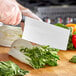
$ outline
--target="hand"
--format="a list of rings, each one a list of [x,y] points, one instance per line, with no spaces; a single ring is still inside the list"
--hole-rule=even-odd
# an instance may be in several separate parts
[[[27,16],[37,20],[42,21],[40,18],[31,11],[28,9],[24,9],[26,10],[21,10],[22,14],[25,16]],[[24,24],[25,23],[21,22],[22,31],[24,28]]]
[[[31,11],[28,9],[24,9],[26,10],[21,10],[22,14],[25,16],[32,17],[30,18],[36,19],[40,21],[42,21],[40,18]]]
[[[1,2],[0,7],[0,22],[3,22],[5,24],[15,25],[19,24],[22,18],[20,9],[19,8],[16,3],[10,0],[0,0],[0,4]]]

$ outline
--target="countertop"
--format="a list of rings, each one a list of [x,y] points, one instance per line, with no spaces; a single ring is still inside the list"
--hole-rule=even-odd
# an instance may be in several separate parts
[[[20,66],[20,68],[30,71],[30,73],[25,76],[76,76],[76,64],[74,63],[69,62],[69,59],[74,55],[76,55],[76,50],[72,51],[74,50],[60,51],[59,51],[58,55],[60,56],[60,60],[58,62],[58,66],[52,67],[48,66],[44,67],[46,68],[34,69],[28,65],[27,65],[23,63],[8,55],[8,53],[10,50],[10,48],[4,47],[1,46],[0,49],[0,61],[6,61],[10,60],[14,62],[18,65]]]

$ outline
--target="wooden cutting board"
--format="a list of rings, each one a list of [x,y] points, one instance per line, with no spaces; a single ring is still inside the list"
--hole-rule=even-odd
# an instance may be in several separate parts
[[[44,68],[38,69],[34,69],[27,65],[23,63],[22,63],[14,58],[8,55],[8,50],[9,52],[10,48],[2,47],[0,47],[0,61],[6,61],[10,60],[14,62],[22,68],[26,70],[29,70],[31,72],[25,76],[76,76],[76,64],[74,63],[69,62],[69,59],[74,55],[76,55],[76,50],[74,51],[70,50],[72,51],[66,50],[68,51],[61,51],[58,53],[60,57],[60,60],[58,62],[58,66],[52,67],[47,66]]]

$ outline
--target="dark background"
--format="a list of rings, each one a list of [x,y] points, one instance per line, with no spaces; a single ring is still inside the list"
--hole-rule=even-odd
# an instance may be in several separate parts
[[[76,1],[74,0],[17,0],[19,3],[25,7],[29,8],[31,10],[37,15],[44,21],[48,23],[54,24],[57,23],[61,23],[65,24],[70,23],[76,23]]]
[[[29,7],[42,6],[50,6],[55,5],[53,6],[60,5],[76,5],[76,1],[74,0],[17,0],[19,3],[26,7],[31,8]]]

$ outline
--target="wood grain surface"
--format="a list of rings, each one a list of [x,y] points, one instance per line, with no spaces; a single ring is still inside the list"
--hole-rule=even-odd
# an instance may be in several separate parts
[[[38,69],[34,69],[27,65],[23,63],[22,63],[14,58],[8,55],[8,53],[10,49],[11,48],[1,47],[0,48],[0,61],[6,61],[10,60],[14,62],[18,65],[23,69],[28,70],[31,72],[25,76],[76,76],[76,64],[74,63],[69,62],[69,59],[74,55],[76,55],[76,50],[72,51],[73,50],[69,51],[70,50],[64,51],[59,51],[58,55],[60,56],[60,60],[58,62],[58,66],[52,67],[47,66],[44,68]]]

